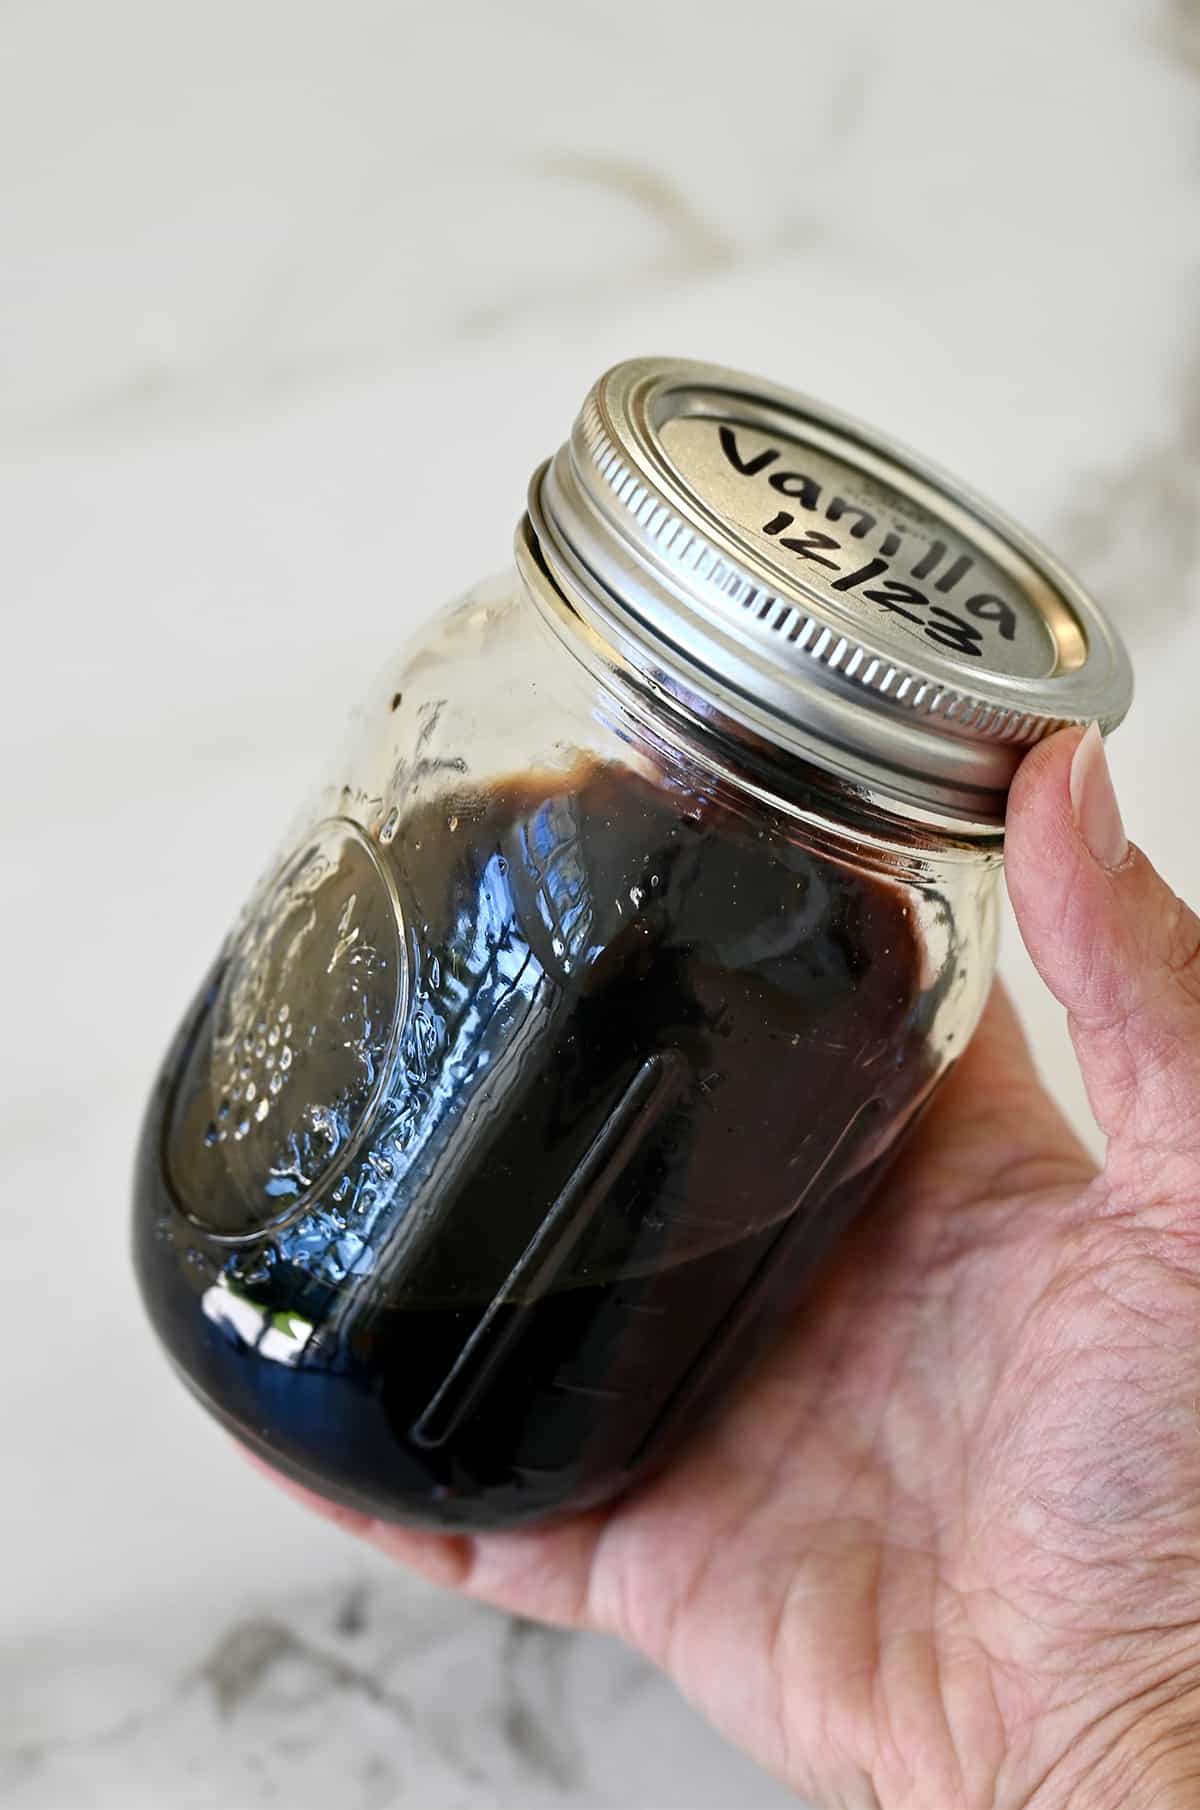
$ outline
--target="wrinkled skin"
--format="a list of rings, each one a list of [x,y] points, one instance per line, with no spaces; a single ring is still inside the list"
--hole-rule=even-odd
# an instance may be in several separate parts
[[[627,1501],[549,1531],[468,1538],[408,1533],[312,1503],[426,1575],[523,1615],[614,1632],[654,1659],[730,1738],[820,1806],[953,1810],[1200,1804],[1200,927],[1135,848],[1110,868],[1092,855],[1072,812],[1070,773],[1079,734],[1064,731],[1027,758],[1010,798],[1007,871],[1018,921],[1035,963],[1069,1013],[1078,1056],[1109,1151],[1099,1174],[1039,1082],[1011,1008],[998,989],[977,1036],[897,1170],[888,1199],[725,1414],[662,1479]]]

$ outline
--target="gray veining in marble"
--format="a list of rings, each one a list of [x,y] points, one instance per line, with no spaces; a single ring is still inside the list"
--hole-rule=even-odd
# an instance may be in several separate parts
[[[1158,37],[1168,52],[1182,64],[1200,74],[1200,0],[1163,0],[1162,16],[1157,23]]]
[[[1195,575],[1200,565],[1200,280],[1194,280],[1186,297],[1188,313],[1175,367],[1175,384],[1156,435],[1127,454],[1106,449],[1105,461],[1081,484],[1079,497],[1064,512],[1059,545],[1123,623],[1135,609],[1144,614],[1152,601],[1155,626],[1164,633],[1182,611],[1194,606]],[[1155,19],[1155,42],[1181,70],[1200,78],[1200,0],[1165,0]],[[1200,156],[1200,111],[1197,107],[1192,124],[1193,156]]]
[[[155,0],[41,0],[0,9],[0,500],[5,996],[0,1125],[5,1162],[6,1371],[0,1385],[0,1803],[8,1810],[260,1810],[279,1802],[354,1810],[602,1806],[770,1809],[788,1796],[720,1741],[652,1671],[608,1642],[534,1630],[421,1587],[269,1489],[177,1388],[144,1326],[127,1268],[124,1195],[141,1101],[178,1009],[366,677],[428,611],[505,558],[529,470],[559,441],[589,380],[619,356],[664,349],[758,369],[861,414],[959,472],[1066,554],[1112,603],[1131,641],[1140,689],[1112,753],[1128,824],[1182,890],[1200,898],[1193,788],[1200,724],[1187,681],[1200,660],[1200,131],[1200,11],[1195,0],[774,1],[736,10],[702,0],[651,0],[634,10],[541,0],[435,8],[386,0],[212,0],[203,8],[164,8]],[[1061,1020],[1010,934],[1002,958],[1044,1066],[1086,1135],[1090,1126]]]
[[[1150,632],[1166,635],[1181,612],[1194,608],[1194,575],[1200,562],[1200,310],[1198,306],[1193,347],[1179,362],[1177,394],[1160,438],[1131,455],[1115,459],[1083,482],[1078,499],[1065,510],[1058,545],[1129,634],[1135,612],[1151,615]]]
[[[500,1804],[614,1806],[630,1802],[702,1810],[751,1799],[764,1810],[792,1801],[784,1789],[754,1775],[717,1738],[695,1725],[664,1682],[612,1642],[588,1641],[434,1596],[395,1578],[369,1586],[358,1580],[309,1593],[285,1606],[247,1612],[214,1633],[134,1624],[0,1661],[0,1689],[19,1723],[22,1695],[35,1699],[52,1670],[61,1696],[55,1727],[17,1732],[0,1761],[0,1800],[43,1810],[66,1803],[119,1804],[130,1810],[277,1802],[342,1810],[380,1810],[393,1805],[490,1806]],[[149,1682],[141,1670],[166,1651],[176,1665]]]

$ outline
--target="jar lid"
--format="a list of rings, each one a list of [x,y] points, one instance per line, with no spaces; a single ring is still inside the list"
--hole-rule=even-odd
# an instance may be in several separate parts
[[[593,386],[567,443],[530,486],[530,516],[542,558],[573,606],[618,642],[635,663],[699,708],[820,763],[854,785],[957,819],[994,825],[1020,758],[1032,743],[1064,724],[1097,722],[1105,733],[1123,719],[1133,694],[1129,656],[1095,602],[1062,567],[1014,523],[924,461],[857,422],[788,390],[729,370],[690,361],[639,358],[614,367]]]

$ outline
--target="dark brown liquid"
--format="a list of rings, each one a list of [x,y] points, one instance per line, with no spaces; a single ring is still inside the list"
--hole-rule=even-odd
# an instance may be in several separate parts
[[[924,978],[903,892],[790,841],[786,822],[758,809],[596,765],[549,786],[529,779],[408,813],[384,849],[407,927],[412,986],[399,1042],[378,1074],[384,1017],[361,987],[354,1000],[355,1047],[378,1096],[362,1133],[342,1111],[343,1150],[319,1186],[275,1160],[259,1178],[214,1129],[211,1081],[217,973],[202,991],[169,1056],[146,1125],[139,1166],[134,1248],[144,1295],[161,1337],[189,1382],[240,1437],[308,1486],[384,1517],[443,1526],[502,1526],[602,1500],[662,1459],[792,1312],[820,1259],[866,1198],[893,1140],[934,1080],[926,1035],[942,977]],[[295,1047],[315,1052],[337,1027],[297,1025]],[[178,1209],[243,1242],[221,1244]]]

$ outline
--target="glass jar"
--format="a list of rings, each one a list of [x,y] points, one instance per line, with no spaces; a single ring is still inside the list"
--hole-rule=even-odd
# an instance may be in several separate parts
[[[664,1461],[787,1320],[834,1242],[845,1234],[976,1025],[993,977],[1005,788],[1025,746],[1063,721],[1116,722],[1129,704],[1129,666],[1112,632],[1075,583],[1011,525],[875,435],[783,391],[701,365],[636,360],[596,385],[567,448],[534,478],[513,568],[435,620],[376,687],[351,747],[295,824],[205,980],[161,1069],[139,1150],[133,1248],[142,1292],[156,1330],[187,1383],[242,1441],[289,1475],[335,1500],[392,1520],[462,1528],[513,1525],[600,1503]]]

